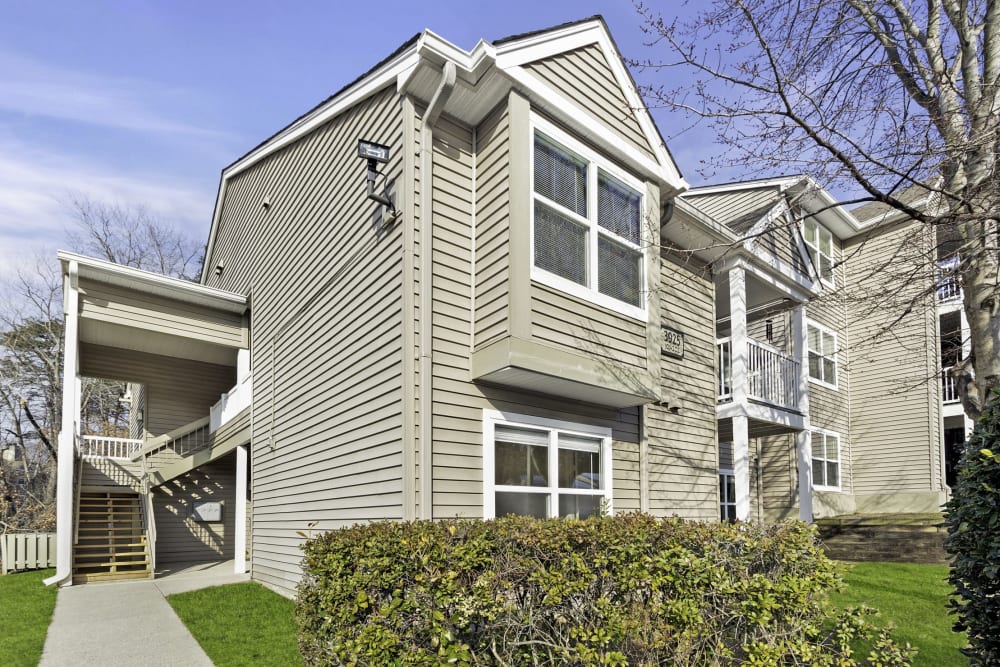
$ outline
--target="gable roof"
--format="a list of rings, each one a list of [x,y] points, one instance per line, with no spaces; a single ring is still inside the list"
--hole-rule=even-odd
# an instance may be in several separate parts
[[[527,94],[531,101],[570,127],[583,133],[597,148],[626,163],[645,177],[658,182],[665,198],[686,190],[687,186],[639,94],[631,74],[626,67],[603,19],[597,16],[544,29],[502,38],[491,43],[481,40],[471,51],[466,51],[427,30],[417,34],[369,70],[265,140],[222,170],[201,280],[206,281],[228,180],[232,177],[307,134],[371,95],[393,84],[399,93],[427,100],[440,79],[442,66],[449,61],[456,66],[457,80],[454,91],[448,98],[444,112],[475,126],[513,87]],[[567,109],[566,99],[523,66],[538,60],[593,44],[599,47],[651,150],[646,154],[621,138],[614,129],[578,112],[580,104]]]

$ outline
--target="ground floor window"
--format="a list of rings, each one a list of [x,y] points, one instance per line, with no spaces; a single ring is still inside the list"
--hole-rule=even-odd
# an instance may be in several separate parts
[[[611,429],[517,414],[484,411],[484,518],[491,518],[512,514],[540,517],[564,517],[585,518],[601,511],[602,503],[610,510],[611,494]]]
[[[720,507],[720,519],[723,521],[735,521],[737,517],[736,510],[735,476],[732,470],[720,470],[719,477]]]
[[[840,457],[839,434],[817,430],[813,430],[811,436],[813,486],[819,488],[835,489],[840,490]]]

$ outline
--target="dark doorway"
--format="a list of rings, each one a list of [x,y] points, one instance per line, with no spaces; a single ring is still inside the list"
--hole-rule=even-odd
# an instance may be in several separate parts
[[[965,440],[965,427],[944,428],[945,466],[946,482],[948,486],[953,488],[957,480],[956,468],[960,458]]]

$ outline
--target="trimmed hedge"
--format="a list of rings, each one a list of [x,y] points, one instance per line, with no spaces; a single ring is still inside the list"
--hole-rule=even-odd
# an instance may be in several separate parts
[[[298,590],[296,611],[300,650],[307,665],[777,665],[782,664],[857,665],[850,646],[872,646],[871,665],[907,665],[907,650],[896,647],[884,632],[871,630],[860,610],[834,616],[824,592],[839,583],[838,567],[823,554],[810,527],[798,523],[773,526],[695,523],[631,514],[582,521],[509,517],[492,521],[463,520],[359,525],[321,535],[305,544],[304,576]]]

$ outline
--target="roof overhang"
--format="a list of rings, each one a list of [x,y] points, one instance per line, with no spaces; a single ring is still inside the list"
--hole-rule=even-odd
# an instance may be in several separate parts
[[[658,184],[663,200],[689,189],[640,96],[602,19],[594,18],[507,40],[497,45],[482,40],[468,52],[427,29],[368,73],[288,126],[222,171],[201,281],[207,280],[215,238],[229,179],[312,131],[366,98],[390,85],[396,85],[397,92],[430,101],[442,76],[441,71],[447,61],[456,66],[456,82],[442,113],[476,126],[513,88],[527,96],[532,104],[593,143],[597,149],[622,162],[639,175]],[[622,140],[610,129],[596,122],[522,66],[526,63],[592,44],[599,44],[654,153],[652,158]]]
[[[57,255],[61,263],[63,276],[67,275],[70,262],[77,262],[79,277],[117,286],[136,290],[182,302],[210,308],[240,315],[246,310],[248,305],[246,296],[171,277],[65,251],[58,251]]]

